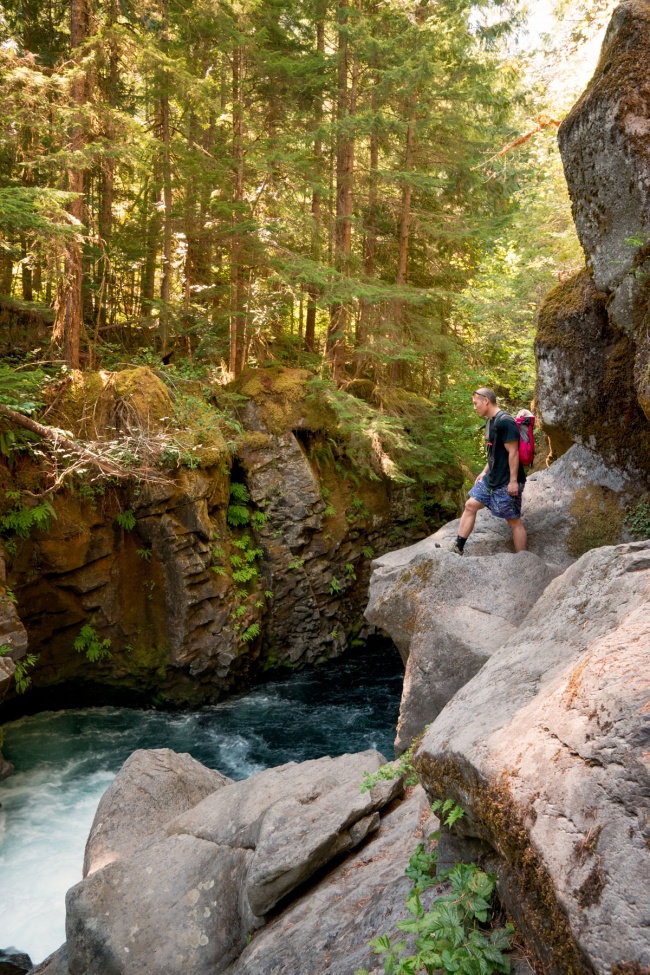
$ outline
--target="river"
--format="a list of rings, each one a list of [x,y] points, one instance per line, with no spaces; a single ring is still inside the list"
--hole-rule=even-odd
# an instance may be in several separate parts
[[[64,941],[65,891],[80,880],[84,846],[99,799],[123,762],[137,748],[167,747],[185,753],[237,780],[271,766],[376,747],[391,759],[403,677],[402,663],[394,647],[362,651],[316,668],[267,683],[217,705],[181,713],[108,707],[42,713],[5,724],[4,754],[16,766],[16,774],[0,785],[0,948],[13,945],[29,954],[36,965]]]

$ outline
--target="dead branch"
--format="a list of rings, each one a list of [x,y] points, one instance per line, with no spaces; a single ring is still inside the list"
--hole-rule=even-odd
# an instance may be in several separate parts
[[[538,114],[535,119],[535,126],[509,143],[498,152],[494,158],[502,157],[515,148],[527,142],[537,133],[551,126],[559,127],[562,122],[546,114]]]
[[[150,464],[135,466],[127,466],[112,458],[101,444],[82,444],[71,438],[68,432],[53,426],[47,426],[7,406],[0,404],[0,414],[11,422],[35,434],[50,444],[55,451],[66,451],[77,459],[74,464],[57,477],[59,484],[63,478],[76,470],[80,470],[86,465],[90,465],[104,475],[121,479],[131,479],[136,478],[150,482],[166,483],[169,479],[152,468]]]

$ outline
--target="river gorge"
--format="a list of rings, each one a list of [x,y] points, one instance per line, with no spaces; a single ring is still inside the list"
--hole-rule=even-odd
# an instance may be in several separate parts
[[[317,667],[265,683],[242,695],[192,712],[170,712],[109,707],[49,712],[24,717],[5,725],[5,752],[17,768],[14,775],[0,784],[0,872],[3,880],[0,907],[0,945],[16,945],[38,963],[65,940],[65,892],[80,880],[84,846],[100,798],[122,764],[135,749],[168,748],[188,754],[237,781],[274,765],[375,748],[391,758],[403,676],[403,665],[395,648],[384,642]]]

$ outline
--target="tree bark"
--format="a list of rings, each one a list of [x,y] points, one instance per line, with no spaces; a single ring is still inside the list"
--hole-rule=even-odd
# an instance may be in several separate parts
[[[76,239],[66,245],[64,278],[59,286],[56,304],[56,313],[52,339],[53,345],[61,349],[66,363],[70,368],[80,368],[80,345],[83,328],[83,280],[82,247],[80,240]],[[84,150],[85,136],[81,113],[87,98],[87,73],[79,71],[74,77],[71,87],[71,102],[80,112],[70,131],[69,150],[75,154]],[[86,0],[70,0],[70,40],[73,56],[78,56],[78,50],[89,36],[90,28],[90,13]],[[83,223],[85,174],[83,168],[73,166],[68,171],[68,191],[77,194],[67,209],[80,227]]]
[[[319,295],[319,288],[312,284],[307,287],[308,300],[306,316],[304,350],[310,352],[315,352],[315,334],[317,307],[317,302]],[[312,260],[318,260],[320,256],[321,208],[321,194],[319,189],[315,187],[312,194],[311,210],[312,224]],[[318,130],[322,123],[323,113],[322,93],[316,98],[314,117],[317,132],[314,144],[314,154],[317,171],[317,178],[319,178],[323,149],[322,139]],[[325,50],[325,30],[323,4],[321,3],[317,14],[318,18],[316,25],[317,53],[322,56]]]
[[[354,139],[349,122],[356,112],[356,91],[358,68],[356,60],[352,66],[352,83],[348,88],[349,60],[349,46],[347,37],[348,11],[347,0],[340,0],[338,11],[339,37],[338,44],[337,109],[338,130],[336,160],[336,212],[334,264],[337,270],[344,274],[348,272],[351,252],[351,240],[353,205]],[[345,349],[348,313],[345,304],[336,301],[330,308],[330,321],[328,331],[327,349],[334,379],[337,383],[342,376],[345,360]]]
[[[408,259],[411,213],[412,183],[406,181],[403,186],[401,202],[398,255],[396,278],[396,285],[401,286],[406,284],[407,279]],[[404,160],[404,172],[408,174],[412,170],[415,141],[415,120],[414,116],[417,96],[413,95],[409,100],[409,121],[407,127]],[[394,341],[401,345],[404,341],[404,329],[405,307],[403,300],[398,299],[395,305]],[[396,384],[400,383],[403,378],[403,363],[398,360],[394,360],[391,365],[391,381]]]
[[[241,373],[244,365],[245,343],[245,311],[246,293],[243,263],[243,241],[237,225],[241,220],[244,195],[244,117],[243,74],[244,57],[242,47],[238,46],[233,52],[232,73],[233,138],[232,146],[233,184],[233,230],[230,249],[230,288],[231,292],[229,369],[235,378]]]
[[[162,353],[166,355],[169,336],[169,304],[171,297],[172,259],[172,187],[169,85],[168,71],[162,70],[160,80],[161,89],[159,102],[160,120],[160,135],[162,146],[162,175],[164,214],[163,223],[163,238],[162,273],[160,297],[163,304],[160,317],[160,336]],[[168,5],[167,0],[163,0],[162,6],[163,22],[162,47],[165,52],[168,46]]]
[[[99,286],[96,315],[96,327],[105,326],[107,318],[106,309],[110,294],[110,269],[109,252],[112,233],[115,161],[110,154],[102,160],[101,181],[101,196],[99,216],[99,230],[101,254],[98,271],[98,282]],[[105,139],[111,146],[115,140],[115,128],[111,112],[117,104],[118,64],[118,53],[115,41],[112,36],[109,42],[108,69],[105,81],[105,95],[108,108],[108,117],[105,127]],[[117,0],[109,0],[108,11],[108,27],[113,28],[117,19]]]

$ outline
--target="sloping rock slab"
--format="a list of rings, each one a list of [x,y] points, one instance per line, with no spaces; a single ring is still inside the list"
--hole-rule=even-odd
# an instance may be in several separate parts
[[[599,456],[584,446],[575,445],[547,469],[534,473],[528,478],[523,500],[522,517],[528,533],[529,550],[549,564],[565,568],[575,560],[570,551],[570,539],[576,525],[576,518],[570,513],[578,491],[598,487],[610,492],[624,505],[636,488],[627,473],[614,467],[607,466]],[[480,510],[476,520],[476,527],[465,548],[465,555],[482,556],[514,551],[510,528],[503,520],[494,518],[487,510]],[[457,537],[459,519],[445,525],[437,532],[415,545],[387,553],[372,563],[373,571],[407,565],[416,555],[433,552],[437,545],[447,549]],[[628,540],[621,526],[621,538],[615,542]]]
[[[111,862],[128,856],[139,848],[145,840],[170,820],[194,806],[207,796],[233,781],[218,772],[207,768],[188,754],[178,754],[167,748],[135,751],[124,764],[100,801],[86,845],[83,872],[84,877]]]
[[[436,824],[427,823],[428,805],[422,789],[418,787],[409,798],[383,818],[381,827],[359,853],[351,855],[269,924],[255,933],[251,942],[226,975],[350,975],[362,967],[378,975],[384,968],[367,944],[370,939],[393,930],[398,921],[408,916],[404,904],[412,885],[403,873],[417,845]]]
[[[66,926],[70,975],[155,975],[218,975],[236,958],[265,914],[335,856],[353,848],[380,825],[378,810],[404,791],[401,780],[382,782],[366,794],[359,791],[364,772],[374,772],[386,761],[377,751],[282,766],[215,790],[191,809],[174,818],[146,840],[139,850],[94,872],[68,892]]]
[[[518,632],[485,665],[478,675],[461,689],[428,730],[416,755],[416,765],[431,796],[450,796],[467,810],[457,828],[492,845],[501,896],[525,933],[544,971],[554,975],[643,971],[650,963],[650,933],[647,892],[650,862],[650,542],[593,550],[550,584]]]
[[[372,575],[368,607],[365,614],[369,622],[387,632],[399,648],[405,663],[405,675],[395,749],[400,754],[432,722],[455,693],[475,675],[495,650],[513,634],[546,587],[559,572],[530,552],[492,555],[487,573],[485,559],[468,556],[461,558],[442,549],[430,549],[417,554],[404,566],[376,568]]]

